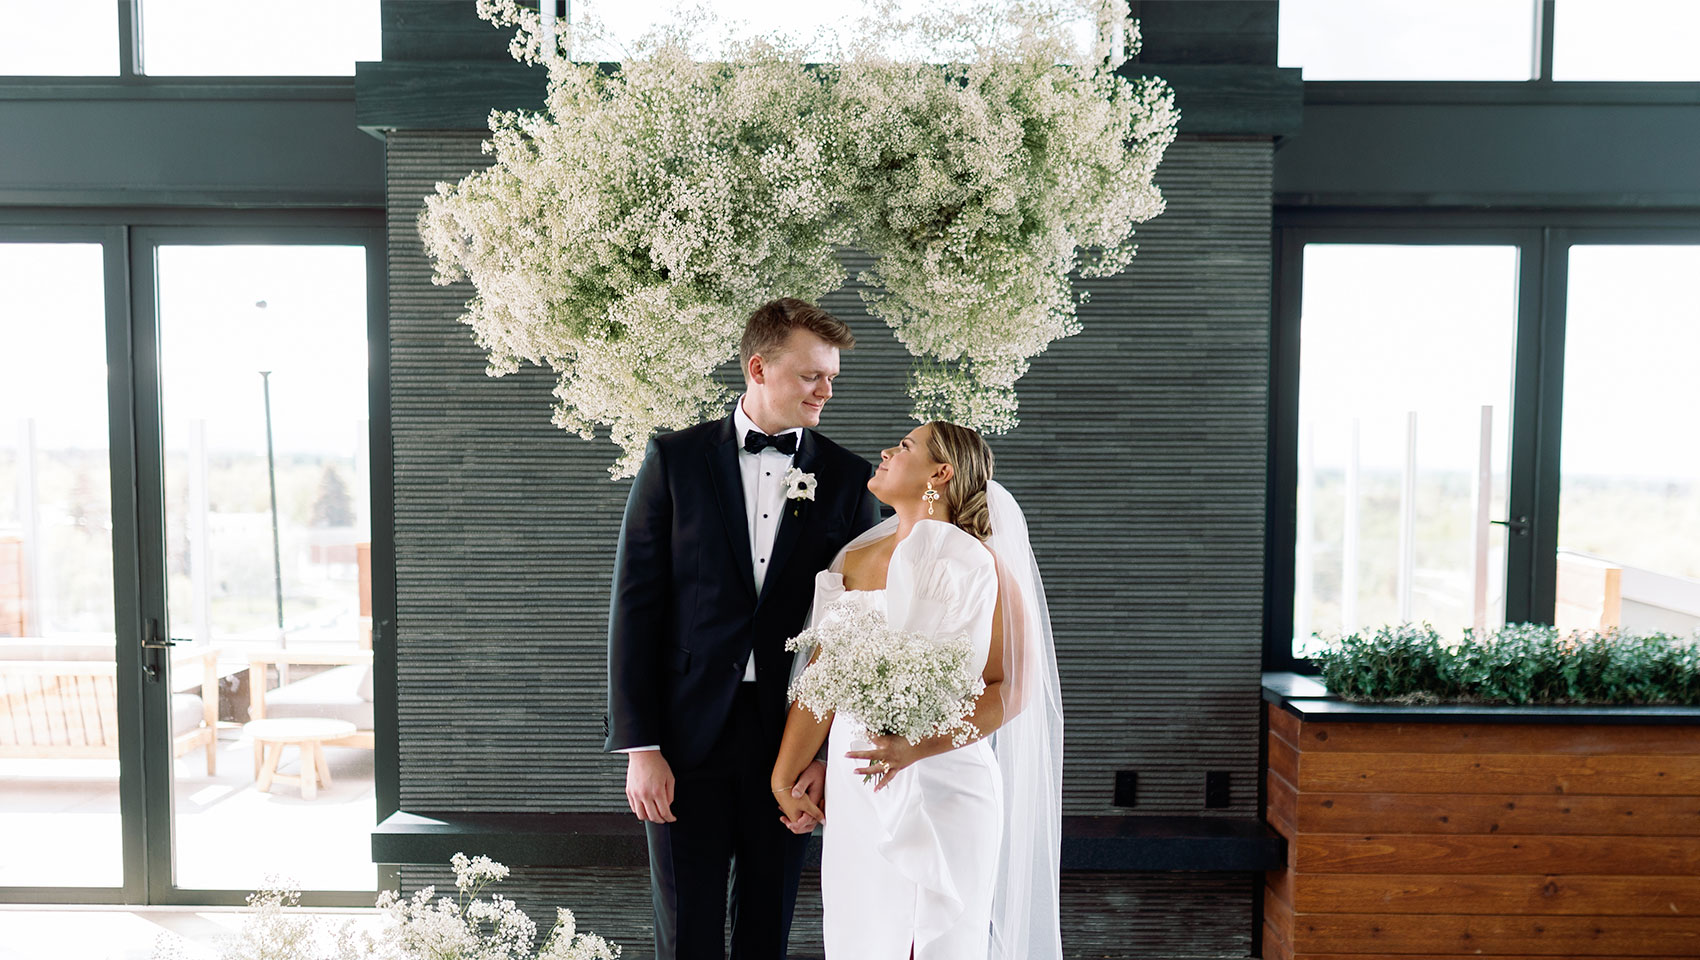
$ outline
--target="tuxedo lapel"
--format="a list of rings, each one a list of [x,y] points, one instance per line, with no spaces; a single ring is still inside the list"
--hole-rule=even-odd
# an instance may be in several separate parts
[[[784,506],[771,555],[771,562],[758,603],[758,607],[768,594],[799,538],[801,530],[810,518],[816,502],[808,499],[788,499],[784,500]],[[801,433],[797,454],[793,460],[793,467],[804,473],[813,473],[818,444],[809,430],[805,428]]]
[[[749,537],[749,529],[745,511],[743,484],[738,462],[739,451],[732,419],[728,416],[707,454],[708,466],[721,516],[730,544],[733,564],[750,597],[756,594]]]

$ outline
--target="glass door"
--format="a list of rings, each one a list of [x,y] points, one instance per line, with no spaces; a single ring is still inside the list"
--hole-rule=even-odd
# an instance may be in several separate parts
[[[125,880],[119,749],[132,728],[120,708],[122,680],[118,672],[111,425],[108,405],[106,248],[98,231],[79,241],[0,240],[0,834],[7,838],[0,862],[0,888],[33,888],[62,901],[93,898],[101,887],[112,900]],[[87,898],[65,888],[86,888]]]
[[[369,233],[273,232],[251,242],[220,231],[138,230],[134,251],[142,311],[138,326],[155,340],[137,353],[154,360],[155,429],[139,431],[140,463],[154,495],[145,497],[142,551],[160,570],[149,600],[171,649],[172,690],[157,689],[153,709],[170,722],[149,744],[172,774],[150,796],[170,834],[150,836],[150,844],[170,851],[149,864],[153,877],[178,902],[207,902],[255,889],[270,876],[290,877],[303,891],[361,891],[350,903],[369,903],[379,875],[370,857],[370,831],[375,822],[371,551],[367,333],[370,285],[382,283],[380,242]],[[217,729],[210,743],[190,747],[181,736],[196,722]],[[217,715],[193,716],[186,694],[217,705]]]

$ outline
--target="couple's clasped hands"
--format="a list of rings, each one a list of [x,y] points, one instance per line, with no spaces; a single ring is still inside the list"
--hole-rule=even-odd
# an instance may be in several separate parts
[[[788,787],[782,783],[773,784],[772,791],[782,811],[781,822],[794,833],[801,834],[811,832],[817,824],[825,823],[820,794],[824,788],[825,764],[815,760],[807,766],[795,784]],[[844,755],[850,759],[863,761],[864,765],[855,769],[854,773],[873,778],[873,787],[876,792],[888,785],[898,772],[911,765],[924,755],[917,746],[898,736],[877,736],[872,739],[872,748],[864,750],[849,751]]]
[[[629,754],[626,794],[631,811],[641,820],[657,823],[671,823],[677,820],[671,809],[675,793],[675,778],[668,763],[658,750],[637,751]],[[792,785],[773,783],[772,793],[782,813],[781,823],[795,834],[807,834],[824,821],[823,807],[826,765],[817,759],[808,764]],[[900,736],[875,736],[870,749],[846,752],[845,757],[865,762],[854,773],[873,778],[876,792],[888,785],[897,773],[921,758],[923,752]]]
[[[626,793],[630,809],[640,820],[661,824],[677,822],[671,808],[675,795],[676,780],[670,766],[659,750],[646,750],[629,753]],[[787,828],[798,834],[807,834],[825,819],[822,810],[825,781],[825,764],[817,760],[808,765],[793,784],[783,789],[775,787],[774,796],[784,814],[781,819]]]
[[[772,793],[781,810],[781,823],[794,834],[810,834],[818,824],[824,823],[823,807],[826,767],[824,762],[817,760],[809,763],[793,784],[787,785],[777,782],[772,785]]]

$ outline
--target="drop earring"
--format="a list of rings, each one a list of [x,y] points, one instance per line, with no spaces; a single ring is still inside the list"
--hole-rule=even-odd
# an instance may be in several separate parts
[[[933,516],[935,511],[934,505],[940,498],[940,493],[934,489],[929,478],[927,482],[927,488],[925,492],[922,496],[923,501],[927,503],[927,513],[929,517]]]

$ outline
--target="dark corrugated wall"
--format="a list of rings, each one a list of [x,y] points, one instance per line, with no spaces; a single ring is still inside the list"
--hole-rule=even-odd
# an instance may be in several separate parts
[[[1169,211],[1139,230],[1140,254],[1122,276],[1082,282],[1093,294],[1081,311],[1085,331],[1038,358],[1021,386],[1023,426],[993,441],[998,475],[1027,508],[1057,636],[1067,724],[1066,813],[1109,814],[1115,770],[1138,771],[1138,806],[1129,812],[1256,817],[1269,321],[1271,147],[1268,141],[1178,141],[1158,172]],[[402,808],[417,810],[623,810],[623,762],[600,754],[608,571],[627,484],[608,481],[612,445],[586,442],[549,425],[553,375],[540,368],[493,380],[459,315],[471,286],[433,287],[414,225],[424,194],[484,163],[476,133],[393,132],[388,139],[391,346],[395,475]],[[1252,883],[1234,875],[1081,875],[1064,878],[1071,956],[1245,957],[1250,950]],[[878,321],[867,316],[852,285],[824,302],[859,334],[824,420],[825,433],[871,459],[911,426],[903,386],[909,358]],[[647,951],[647,887],[641,871],[528,869],[503,886],[529,907],[562,903],[578,910],[589,927]],[[1229,773],[1231,806],[1204,810],[1205,772]],[[819,955],[816,925],[800,918],[793,942],[797,956]],[[407,886],[443,879],[442,871],[407,869]]]

